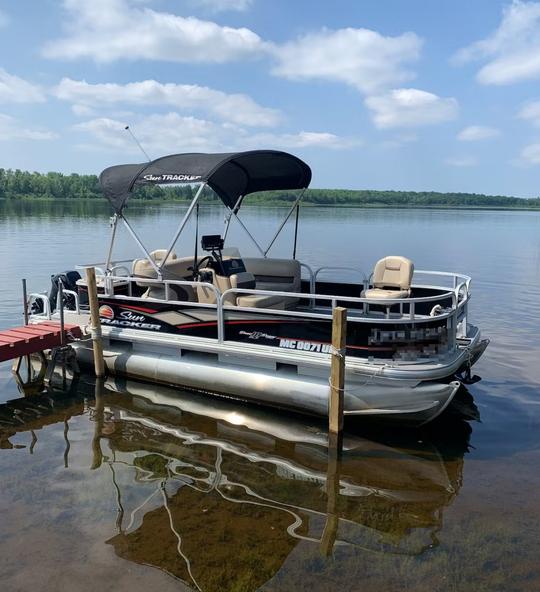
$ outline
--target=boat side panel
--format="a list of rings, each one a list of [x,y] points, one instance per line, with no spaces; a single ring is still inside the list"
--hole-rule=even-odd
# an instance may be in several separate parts
[[[347,335],[347,355],[354,357],[375,357],[385,359],[411,360],[432,358],[447,351],[447,335],[446,320],[435,320],[419,325],[413,323],[399,324],[384,324],[349,321]],[[224,311],[225,340],[327,354],[331,351],[331,320],[281,316],[268,310],[250,312],[229,310]],[[215,309],[155,301],[142,302],[138,300],[117,299],[109,297],[100,297],[100,315],[102,324],[106,326],[144,330],[153,332],[218,339],[217,314]]]

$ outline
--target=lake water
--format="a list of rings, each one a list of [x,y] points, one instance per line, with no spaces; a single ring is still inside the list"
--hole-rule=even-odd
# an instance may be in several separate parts
[[[304,208],[301,215],[298,258],[309,264],[355,266],[369,272],[377,259],[388,254],[408,255],[418,268],[463,272],[474,277],[470,316],[492,343],[474,370],[483,380],[461,391],[455,405],[442,420],[420,430],[374,429],[360,423],[348,424],[344,457],[337,466],[327,465],[325,423],[134,382],[110,381],[98,393],[90,377],[83,377],[70,390],[22,399],[7,363],[0,364],[0,590],[122,590],[283,591],[537,591],[540,587],[540,216],[539,212]],[[21,323],[20,278],[27,277],[30,291],[47,289],[51,274],[105,258],[109,231],[106,205],[81,203],[0,205],[0,328]],[[166,247],[185,205],[130,207],[129,217],[150,249]],[[275,208],[245,208],[240,215],[263,245],[269,241],[285,210]],[[223,210],[209,206],[201,209],[201,233],[218,233],[222,230]],[[290,256],[293,224],[289,224],[270,254]],[[133,241],[122,232],[115,255],[119,259],[140,255]],[[229,240],[247,254],[257,253],[236,223]],[[194,237],[192,226],[175,251],[191,254]]]

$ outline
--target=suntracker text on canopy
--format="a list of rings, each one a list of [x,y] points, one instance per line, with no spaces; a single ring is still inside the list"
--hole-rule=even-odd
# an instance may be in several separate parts
[[[170,155],[142,164],[117,165],[105,169],[100,176],[100,183],[104,193],[117,213],[121,213],[133,191],[140,185],[154,184],[205,183],[212,188],[226,206],[231,210],[238,202],[239,198],[257,191],[303,189],[309,186],[311,179],[311,168],[297,157],[281,151],[263,150],[245,152],[208,154],[202,153],[194,153]]]

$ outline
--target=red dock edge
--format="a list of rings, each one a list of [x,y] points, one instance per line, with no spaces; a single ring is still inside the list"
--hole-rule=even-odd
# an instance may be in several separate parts
[[[61,332],[60,323],[49,321],[39,323],[0,331],[0,362],[11,360],[27,355],[44,351],[61,345]],[[81,328],[77,325],[64,324],[65,344],[82,336]]]

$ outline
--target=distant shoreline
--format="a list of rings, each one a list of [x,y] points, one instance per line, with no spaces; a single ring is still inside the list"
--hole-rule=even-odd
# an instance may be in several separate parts
[[[443,204],[428,204],[402,203],[398,204],[372,203],[315,203],[304,200],[301,207],[309,207],[351,209],[437,210],[481,210],[504,211],[540,211],[540,205],[522,205],[516,204],[498,205]],[[0,197],[0,204],[33,203],[60,203],[64,204],[75,203],[100,203],[101,199],[103,204],[107,203],[104,198],[75,197],[69,198],[23,196],[15,198]],[[152,206],[163,204],[189,204],[191,200],[170,198],[160,198],[148,199],[135,197],[130,200],[130,204],[137,207]],[[276,207],[285,208],[290,207],[290,203],[283,200],[269,200],[259,199],[254,202],[244,204],[243,208],[258,207]],[[217,200],[204,200],[200,205],[205,206],[220,205]]]
[[[306,206],[409,209],[455,209],[540,210],[540,197],[530,198],[522,198],[511,196],[451,192],[375,190],[365,189],[322,189],[308,188],[304,194],[302,204]],[[0,168],[0,199],[11,202],[48,201],[95,201],[104,199],[97,175],[64,174],[53,172],[44,174],[33,172]],[[133,194],[132,199],[136,204],[170,202],[191,202],[197,189],[187,183],[182,185],[141,185]],[[298,197],[298,191],[279,190],[251,194],[246,198],[245,205],[290,207]],[[219,203],[219,198],[208,185],[203,191],[200,203]]]

